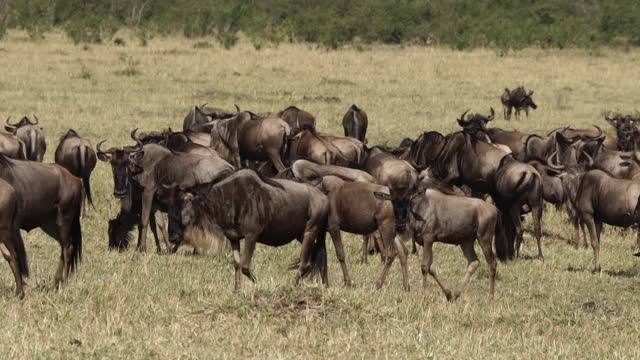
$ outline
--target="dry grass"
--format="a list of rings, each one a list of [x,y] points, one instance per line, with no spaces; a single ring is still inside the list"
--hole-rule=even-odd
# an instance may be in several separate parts
[[[592,274],[592,252],[567,245],[571,232],[563,214],[548,207],[544,222],[546,262],[527,259],[499,266],[497,297],[492,303],[487,298],[487,272],[484,262],[461,301],[449,304],[431,279],[427,293],[421,290],[418,258],[410,258],[412,292],[402,293],[399,269],[395,267],[387,287],[375,292],[373,283],[381,268],[376,258],[368,265],[356,264],[360,240],[347,236],[348,259],[356,287],[344,289],[333,249],[329,244],[331,288],[325,289],[311,282],[300,288],[291,287],[294,275],[285,269],[298,252],[298,244],[276,249],[259,246],[253,264],[258,284],[247,283],[241,296],[232,293],[233,276],[230,259],[180,254],[175,256],[139,255],[132,250],[123,253],[107,252],[106,216],[114,216],[119,204],[113,199],[110,168],[101,162],[92,177],[97,207],[83,222],[86,253],[79,272],[61,293],[49,288],[60,248],[37,230],[25,236],[32,272],[24,301],[13,297],[13,280],[7,265],[0,270],[0,305],[2,312],[0,351],[5,357],[74,358],[85,357],[130,358],[310,358],[333,357],[446,358],[639,357],[640,319],[640,262],[630,255],[634,240],[630,232],[607,229],[604,234],[601,275]],[[103,45],[84,48],[73,45],[60,34],[47,34],[45,41],[31,42],[24,33],[11,32],[0,44],[0,114],[17,116],[34,112],[40,117],[50,144],[46,159],[51,161],[57,137],[70,126],[95,142],[106,137],[112,145],[127,144],[130,129],[178,128],[191,105],[204,102],[231,109],[233,103],[257,111],[275,111],[294,103],[316,114],[322,131],[341,134],[340,117],[353,101],[367,110],[371,123],[368,137],[372,143],[394,143],[425,130],[454,131],[456,117],[467,108],[485,112],[492,104],[500,114],[499,95],[504,87],[519,84],[535,89],[539,108],[528,121],[514,122],[496,121],[496,126],[540,132],[567,124],[578,126],[604,123],[598,114],[607,109],[633,110],[640,95],[636,70],[640,51],[604,52],[596,56],[580,50],[553,51],[527,50],[503,57],[490,50],[463,52],[425,48],[374,47],[369,51],[344,50],[328,53],[306,45],[287,45],[255,51],[246,41],[233,50],[198,45],[197,41],[175,38],[152,40],[148,47]],[[465,265],[460,250],[440,244],[435,249],[435,263],[450,282],[459,280]],[[534,255],[534,244],[527,234],[525,255]]]

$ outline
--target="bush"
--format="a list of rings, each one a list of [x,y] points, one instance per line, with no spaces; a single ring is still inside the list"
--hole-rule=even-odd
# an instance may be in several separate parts
[[[15,20],[20,26],[20,27],[27,31],[31,39],[41,39],[44,37],[44,33],[50,29],[52,24],[48,0],[22,0],[20,1],[16,1],[14,7]]]

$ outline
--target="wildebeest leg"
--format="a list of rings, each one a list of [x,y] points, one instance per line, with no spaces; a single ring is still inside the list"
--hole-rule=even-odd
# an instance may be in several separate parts
[[[582,237],[583,247],[586,249],[588,249],[589,245],[589,241],[587,239],[587,234],[586,227],[585,223],[581,221],[580,224],[580,225],[582,229]]]
[[[54,221],[46,221],[40,225],[41,229],[48,235],[58,241],[61,247],[61,251],[60,260],[56,272],[54,279],[54,283],[56,287],[59,287],[62,281],[63,277],[63,270],[65,265],[64,260],[64,250],[65,248],[61,240],[60,229]]]
[[[589,216],[584,216],[583,221],[585,222],[590,234],[591,242],[592,247],[594,251],[594,257],[595,265],[594,272],[600,272],[601,270],[599,254],[600,248],[599,240],[595,222],[592,216],[588,215]]]
[[[411,242],[412,240],[412,254],[417,256],[418,254],[419,256],[415,240],[412,236]]]
[[[301,279],[308,274],[312,267],[311,262],[311,250],[319,230],[317,225],[310,225],[305,230],[301,248],[299,270],[295,282],[296,286],[300,284]]]
[[[138,228],[139,231],[138,238],[137,250],[141,252],[146,252],[147,247],[146,246],[147,229],[149,224],[151,209],[153,200],[154,192],[153,190],[145,189],[142,196],[142,208],[140,222]]]
[[[511,120],[511,119],[513,108],[510,104],[508,107],[506,120]]]
[[[242,275],[241,274],[241,268],[240,245],[240,240],[230,240],[232,250],[233,260],[235,272],[235,286],[234,291],[239,292],[241,288]]]
[[[283,163],[278,152],[271,149],[268,149],[266,152],[267,157],[276,169],[278,173],[279,173],[285,170],[286,168]]]
[[[515,247],[516,257],[517,259],[520,255],[520,250],[523,239],[523,232],[521,220],[520,215],[520,206],[513,206],[510,210],[510,215],[515,227],[516,239]]]
[[[495,255],[493,251],[492,245],[492,241],[494,234],[495,225],[490,225],[485,233],[478,233],[478,242],[482,250],[490,270],[490,297],[493,298],[495,294],[496,272],[497,263]]]
[[[244,275],[248,277],[255,284],[256,280],[252,273],[250,269],[252,257],[256,246],[257,240],[257,235],[252,235],[250,236],[245,236],[245,245],[244,250],[242,254],[241,261],[241,270]]]
[[[459,286],[458,290],[453,290],[452,297],[448,300],[452,301],[457,299],[461,294],[466,287],[470,279],[473,274],[477,269],[479,265],[479,261],[474,249],[474,241],[464,241],[461,245],[461,249],[464,255],[468,262],[467,268],[462,280]]]
[[[376,284],[376,289],[381,289],[384,284],[386,277],[391,266],[394,260],[395,260],[396,252],[392,250],[392,237],[386,237],[381,240],[385,243],[383,247],[379,249],[384,259],[383,269],[379,278]]]
[[[396,234],[393,241],[399,257],[400,263],[401,268],[403,276],[403,286],[405,291],[409,291],[410,289],[408,273],[407,258],[408,252],[404,244],[404,239],[410,231],[404,231],[400,234]]]
[[[640,228],[637,227],[635,230],[636,230],[636,247],[633,253],[633,256],[640,256]]]
[[[541,239],[542,235],[542,227],[543,207],[542,198],[533,199],[533,200],[529,202],[532,209],[532,215],[534,230],[534,235],[536,239],[538,250],[538,257],[543,260],[544,260],[542,249]]]
[[[11,228],[7,229],[2,229],[0,236],[3,242],[0,245],[0,251],[7,262],[8,262],[14,276],[16,285],[16,295],[21,298],[25,297],[24,296],[23,283],[23,279],[21,274],[19,268],[17,257],[15,249],[11,240]]]
[[[151,231],[154,237],[157,250],[157,252],[159,255],[162,251],[162,250],[157,232],[157,228],[156,219],[155,214],[156,216],[156,212],[153,212],[150,216],[150,225]]]
[[[421,266],[421,270],[423,278],[422,280],[423,290],[426,294],[427,289],[428,275],[429,275],[433,260],[433,249],[432,251],[433,244],[433,240],[431,236],[425,235],[427,236],[423,236],[423,258]]]
[[[370,239],[371,234],[367,234],[362,236],[363,241],[362,248],[362,255],[360,261],[360,263],[364,264],[368,264],[368,246]]]
[[[158,227],[160,231],[161,236],[166,249],[170,249],[172,244],[170,243],[168,239],[168,235],[165,222],[163,216],[161,212],[156,212],[155,220]]]
[[[338,228],[336,229],[335,225],[329,227],[329,232],[333,241],[337,257],[341,267],[343,275],[344,286],[351,286],[352,282],[349,275],[347,266],[346,261],[346,257],[344,249],[338,223]]]

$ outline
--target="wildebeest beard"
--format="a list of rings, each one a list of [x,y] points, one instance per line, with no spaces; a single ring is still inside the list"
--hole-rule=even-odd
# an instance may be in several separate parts
[[[407,220],[409,211],[409,200],[404,199],[402,200],[392,200],[393,208],[394,212],[396,231],[404,231],[406,227]]]

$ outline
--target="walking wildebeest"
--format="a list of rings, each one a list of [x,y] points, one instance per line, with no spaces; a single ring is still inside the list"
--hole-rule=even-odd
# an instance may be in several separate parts
[[[428,274],[432,275],[449,301],[456,300],[480,264],[474,249],[474,244],[477,238],[489,267],[489,292],[492,299],[495,293],[496,269],[497,265],[492,244],[498,219],[498,211],[496,207],[482,200],[451,194],[438,188],[428,188],[413,196],[410,207],[412,219],[411,231],[419,244],[423,246],[424,250],[421,268],[423,279],[423,287],[426,292]],[[433,242],[441,242],[454,245],[459,245],[468,263],[466,273],[458,290],[451,291],[439,278],[433,266]]]
[[[112,166],[114,182],[114,196],[124,200],[121,212],[128,214],[132,218],[129,222],[121,218],[119,223],[113,223],[124,227],[129,227],[124,229],[112,228],[113,234],[126,237],[131,228],[137,222],[139,234],[137,247],[139,251],[146,252],[146,243],[147,229],[150,224],[155,239],[158,251],[161,251],[155,224],[155,212],[159,210],[166,212],[171,200],[171,195],[162,188],[161,184],[175,184],[182,188],[186,188],[213,181],[227,175],[233,171],[233,167],[219,157],[207,156],[185,153],[173,153],[168,149],[156,144],[143,145],[135,135],[137,128],[131,132],[131,138],[138,144],[134,147],[126,147],[121,150],[113,148],[101,152],[99,147],[104,141],[98,144],[98,158],[102,161],[109,161]],[[117,247],[121,240],[114,238],[110,234],[110,243]],[[136,210],[133,214],[130,209]]]
[[[25,151],[28,160],[42,162],[46,149],[46,145],[44,133],[42,127],[36,126],[40,123],[38,119],[34,114],[35,122],[33,122],[25,116],[18,123],[12,124],[9,123],[9,119],[7,119],[5,129],[9,132],[14,134],[24,143],[26,148]]]
[[[272,180],[261,176],[253,170],[241,169],[219,182],[197,186],[178,193],[176,206],[170,207],[169,224],[170,240],[178,239],[190,233],[192,227],[201,228],[197,233],[220,229],[231,243],[235,272],[235,292],[240,290],[242,273],[255,282],[255,278],[251,272],[251,261],[257,243],[278,247],[297,239],[302,244],[296,284],[308,274],[317,272],[322,274],[323,283],[327,283],[325,239],[329,209],[328,197],[312,186],[291,181],[279,179]],[[244,250],[240,255],[240,239],[245,239]]]
[[[4,180],[0,179],[0,212],[0,250],[3,256],[8,263],[11,269],[15,279],[16,289],[16,295],[21,298],[24,297],[24,278],[29,276],[27,257],[23,240],[20,233],[20,225],[19,221],[21,216],[20,209],[19,195],[13,187]]]
[[[315,130],[316,124],[316,120],[314,116],[310,113],[304,110],[300,109],[295,106],[290,106],[285,109],[277,113],[276,116],[280,118],[286,122],[291,128],[292,134],[296,134],[304,130]]]
[[[282,161],[283,156],[286,152],[288,140],[291,133],[291,127],[281,119],[272,117],[262,118],[257,118],[251,112],[242,112],[232,117],[214,122],[211,132],[211,147],[224,159],[237,168],[241,167],[243,160],[269,160],[278,172],[284,171],[285,167]]]
[[[329,191],[330,212],[328,226],[336,251],[337,258],[341,266],[345,286],[351,286],[351,281],[346,263],[346,258],[341,235],[341,230],[353,234],[368,235],[377,231],[381,233],[382,244],[378,243],[380,250],[388,249],[393,245],[400,257],[403,276],[403,283],[405,290],[409,290],[407,260],[404,247],[400,242],[399,237],[395,236],[395,225],[393,205],[387,187],[381,185],[364,182],[345,182],[338,179]],[[366,258],[367,244],[366,238],[363,244],[363,257]],[[383,274],[376,285],[380,288],[384,282]],[[385,261],[392,261],[387,250],[385,256]]]
[[[517,121],[520,116],[520,111],[524,109],[528,119],[529,112],[529,108],[537,109],[537,106],[532,98],[534,92],[532,91],[527,92],[523,86],[520,86],[513,90],[505,89],[501,97],[501,101],[503,105],[503,114],[505,120],[511,120],[512,108],[516,109],[515,117]]]
[[[56,286],[60,286],[67,280],[69,273],[75,271],[81,259],[82,251],[82,236],[80,218],[83,197],[81,181],[64,168],[56,164],[43,164],[36,162],[10,159],[0,154],[0,179],[5,180],[15,190],[18,200],[18,222],[15,226],[27,231],[37,228],[41,229],[50,236],[58,241],[61,247],[60,261],[55,276]]]
[[[609,225],[627,228],[633,225],[640,226],[640,183],[624,179],[617,179],[601,170],[591,170],[582,175],[575,203],[580,220],[585,224],[589,232],[595,260],[595,272],[601,272],[600,255],[600,237],[603,223]],[[640,256],[640,234],[637,234],[636,247],[633,253],[634,256]]]
[[[365,111],[353,104],[347,111],[343,118],[342,124],[344,129],[344,135],[347,137],[352,137],[357,139],[364,144],[367,144],[366,135],[368,124],[368,117]]]
[[[73,175],[82,179],[83,186],[86,197],[89,203],[93,206],[90,182],[90,176],[96,165],[96,155],[89,140],[82,138],[74,129],[69,129],[60,139],[59,144],[55,152],[55,162],[64,167]]]

